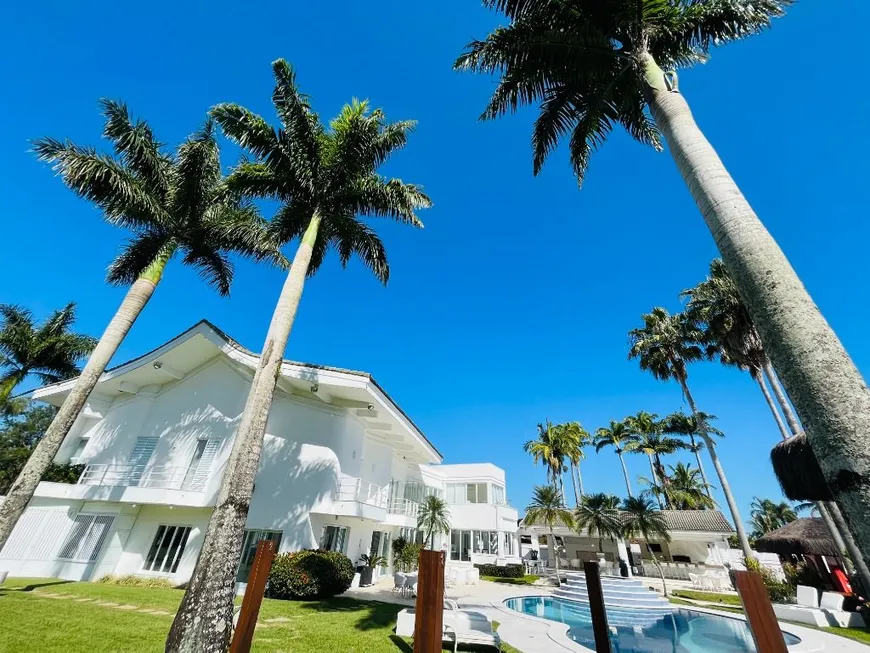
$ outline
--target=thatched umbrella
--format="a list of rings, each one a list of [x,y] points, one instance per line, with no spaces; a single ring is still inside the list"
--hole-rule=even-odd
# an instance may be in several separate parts
[[[771,552],[782,556],[795,555],[821,555],[835,557],[840,557],[841,555],[824,522],[821,518],[800,518],[776,530],[769,532],[756,541],[756,549],[761,552]]]
[[[816,458],[805,435],[801,434],[780,442],[771,450],[771,461],[776,475],[786,497],[795,501],[832,501],[833,497]]]

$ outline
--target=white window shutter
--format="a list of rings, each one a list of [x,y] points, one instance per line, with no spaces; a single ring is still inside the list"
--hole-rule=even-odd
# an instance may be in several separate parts
[[[194,491],[202,491],[207,483],[212,464],[218,448],[219,441],[215,439],[210,439],[206,444],[205,448],[197,466],[191,485],[190,489]]]

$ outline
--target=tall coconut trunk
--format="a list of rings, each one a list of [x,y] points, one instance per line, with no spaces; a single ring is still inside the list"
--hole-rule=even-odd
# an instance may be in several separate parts
[[[760,372],[754,371],[751,376],[757,383],[774,418],[780,431],[781,435],[784,440],[790,436],[788,428],[785,424],[773,398],[770,393]]]
[[[645,535],[648,550],[657,569],[659,573],[663,586],[663,596],[667,598],[668,594],[666,582],[661,565],[655,553],[651,547],[649,538]]]
[[[717,452],[713,441],[707,432],[706,425],[700,415],[688,386],[685,378],[681,376],[678,378],[685,398],[694,416],[700,431],[699,435],[704,439],[706,445],[715,470],[720,483],[720,487],[724,495],[733,519],[737,535],[745,558],[756,558],[750,547],[741,516]]]
[[[302,238],[276,305],[240,423],[222,480],[215,507],[209,521],[196,565],[168,636],[165,651],[169,652],[200,653],[222,653],[228,648],[232,627],[232,616],[236,574],[241,555],[241,546],[268,418],[288,339],[296,316],[320,223],[320,217],[315,213]]]
[[[818,502],[818,506],[821,514],[822,509],[826,508],[835,525],[837,530],[841,536],[841,540],[845,547],[857,572],[863,588],[863,594],[865,597],[870,590],[870,569],[865,558],[862,555],[846,521],[838,505],[834,502]],[[848,564],[848,559],[844,557],[844,561]]]
[[[657,481],[657,472],[653,460],[652,454],[648,454],[651,472],[653,486],[655,490],[659,489],[659,485]],[[655,492],[657,501],[661,510],[665,509],[662,500],[662,492],[660,491]]]
[[[621,451],[616,451],[619,458],[622,468],[626,484],[627,491],[629,497],[633,497],[630,483],[629,476],[623,455]]]
[[[650,54],[640,54],[648,83],[647,98],[653,117],[666,140],[679,169],[712,234],[723,259],[758,330],[770,360],[794,404],[822,470],[866,560],[870,558],[870,470],[870,449],[865,445],[870,428],[870,389],[776,243],[761,223],[694,120],[684,97],[672,88]]]
[[[578,482],[580,495],[581,497],[585,495],[585,492],[583,484],[582,475],[580,469],[580,464],[579,461],[576,465],[576,469],[577,481]]]
[[[707,478],[700,452],[701,450],[694,440],[694,436],[690,435],[690,439],[692,446],[692,450],[695,456],[704,486],[705,493],[712,501],[712,494],[709,482]]]
[[[0,550],[5,544],[35,491],[42,477],[52,462],[87,400],[112,358],[151,297],[175,248],[171,246],[159,255],[131,286],[74,384],[42,438],[31,454],[26,464],[10,488],[0,508]]]
[[[572,461],[570,464],[574,496],[575,496],[575,506],[579,506],[579,498],[582,491],[578,495],[578,490],[577,477],[575,474],[575,465]],[[579,468],[577,472],[579,475]]]
[[[801,433],[802,429],[793,409],[786,395],[768,358],[765,355],[763,365],[763,370],[782,410],[791,431],[795,435]]]

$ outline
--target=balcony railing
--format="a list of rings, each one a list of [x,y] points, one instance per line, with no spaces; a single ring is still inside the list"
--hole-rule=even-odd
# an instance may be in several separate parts
[[[375,484],[356,477],[348,476],[341,476],[338,481],[335,501],[355,501],[380,508],[387,509],[389,502],[389,486],[380,487]]]
[[[208,479],[188,473],[188,468],[182,467],[135,465],[98,464],[88,464],[84,469],[77,483],[83,485],[138,487],[161,489],[175,489],[195,491],[202,491]]]
[[[394,498],[390,504],[389,513],[415,518],[418,516],[419,505],[417,502],[403,498]]]

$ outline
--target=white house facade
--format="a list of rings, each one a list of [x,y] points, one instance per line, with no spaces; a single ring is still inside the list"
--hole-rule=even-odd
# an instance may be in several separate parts
[[[77,484],[42,483],[0,554],[0,567],[11,575],[91,580],[107,575],[156,576],[181,584],[192,574],[249,390],[257,358],[205,320],[154,351],[105,372],[55,459],[86,465]],[[437,538],[436,547],[450,548],[456,540],[455,564],[470,563],[475,553],[495,559],[518,555],[517,512],[507,504],[504,471],[490,464],[441,465],[442,455],[368,373],[285,361],[271,410],[248,520],[238,580],[246,581],[257,540],[277,539],[279,553],[317,547],[345,552],[354,562],[364,553],[378,552],[391,559],[391,541],[400,536],[423,539],[416,531],[418,505],[428,493],[448,498],[453,533]],[[33,391],[32,398],[59,406],[72,386],[69,380]]]

